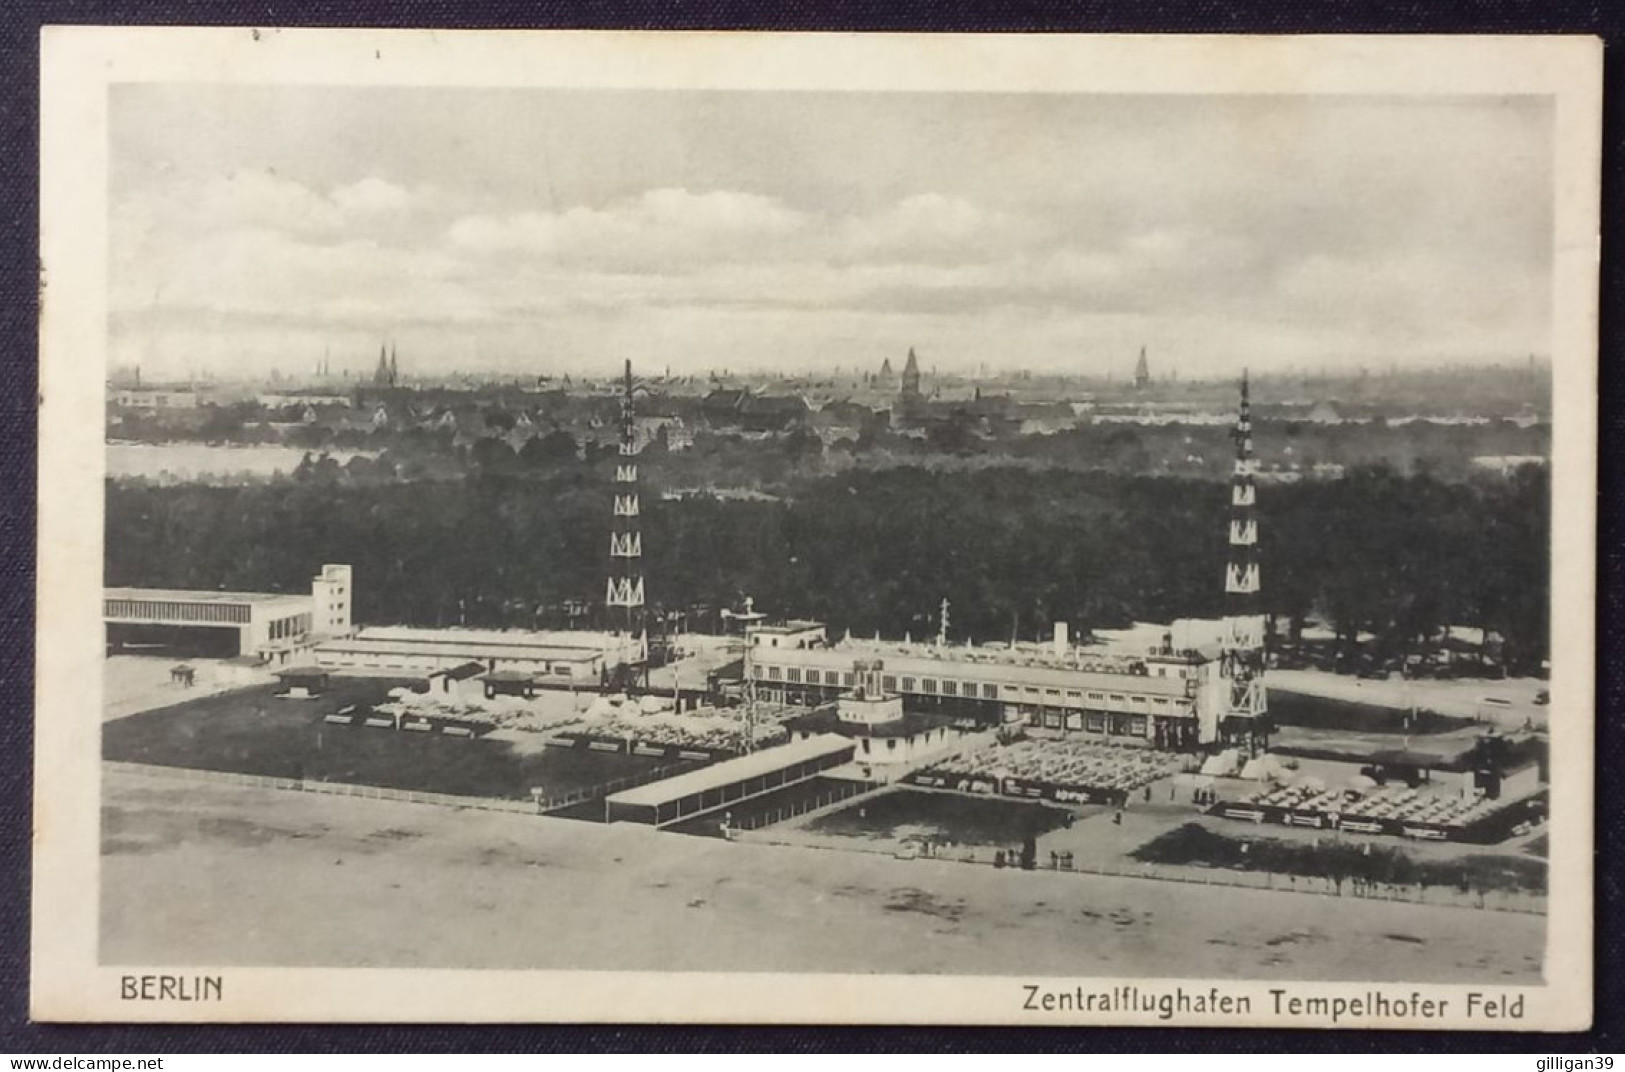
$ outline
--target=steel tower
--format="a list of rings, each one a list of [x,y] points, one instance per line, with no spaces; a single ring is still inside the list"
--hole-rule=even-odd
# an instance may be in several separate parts
[[[610,537],[610,559],[605,601],[611,628],[624,631],[627,636],[637,637],[644,623],[645,589],[641,558],[642,552],[634,395],[631,361],[626,360],[620,418],[620,432]]]
[[[1226,602],[1220,661],[1220,674],[1228,680],[1225,709],[1221,715],[1221,738],[1256,750],[1267,742],[1267,695],[1264,685],[1264,616],[1262,611],[1255,473],[1248,377],[1244,370],[1240,388],[1240,400],[1234,435],[1236,452],[1231,487],[1231,510],[1228,531],[1229,554],[1225,580]]]

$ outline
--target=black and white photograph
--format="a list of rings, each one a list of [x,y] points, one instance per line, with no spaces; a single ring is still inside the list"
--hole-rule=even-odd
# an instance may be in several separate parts
[[[46,40],[38,769],[37,832],[35,1015],[47,1019],[629,1019],[1523,1029],[1590,1022],[1591,546],[1593,508],[1598,50],[1585,40],[1199,46],[1190,42],[646,35],[83,30]]]

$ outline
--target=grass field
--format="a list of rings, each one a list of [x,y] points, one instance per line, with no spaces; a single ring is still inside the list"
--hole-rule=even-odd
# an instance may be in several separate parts
[[[103,724],[103,758],[112,760],[483,797],[527,799],[535,786],[552,796],[564,795],[666,765],[676,772],[699,764],[675,764],[656,758],[553,747],[521,751],[508,742],[324,723],[323,716],[348,705],[381,702],[399,681],[339,678],[330,692],[315,700],[279,700],[270,686],[202,698]]]
[[[1470,728],[1476,724],[1473,719],[1439,714],[1424,709],[1413,715],[1404,709],[1314,695],[1300,694],[1272,688],[1269,694],[1270,712],[1277,724],[1327,730],[1347,730],[1393,734],[1439,734]]]
[[[1452,886],[1462,889],[1545,893],[1547,872],[1545,861],[1509,855],[1464,855],[1452,860],[1418,859],[1401,848],[1358,841],[1329,840],[1325,842],[1289,841],[1265,837],[1241,838],[1221,834],[1195,823],[1188,823],[1159,836],[1132,853],[1135,859],[1156,864],[1178,864],[1265,871],[1280,874],[1403,885]]]
[[[104,778],[98,962],[107,965],[332,965],[345,967],[939,973],[1118,978],[1156,977],[1526,984],[1540,981],[1546,921],[1533,915],[1046,871],[1016,872],[941,860],[674,836],[634,824],[590,825],[529,816],[181,781],[108,770]],[[302,1015],[319,1019],[325,1010],[307,1005]]]
[[[899,789],[868,798],[811,821],[805,829],[816,834],[896,840],[915,838],[972,846],[1009,846],[1069,824],[1073,817],[1071,812],[1043,804],[910,789]]]

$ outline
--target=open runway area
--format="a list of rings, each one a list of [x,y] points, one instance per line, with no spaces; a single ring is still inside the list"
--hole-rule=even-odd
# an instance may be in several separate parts
[[[391,688],[411,683],[409,679],[337,678],[331,690],[316,700],[291,700],[277,697],[275,684],[188,699],[167,707],[140,712],[104,725],[103,758],[111,760],[276,777],[348,783],[398,789],[528,801],[534,789],[556,798],[614,780],[646,775],[657,768],[674,773],[697,764],[693,762],[542,745],[545,734],[504,731],[471,739],[323,722],[323,716],[346,707],[381,703]],[[547,699],[567,706],[569,694],[550,694]]]
[[[1285,704],[1302,703],[1307,696],[1339,700],[1352,704],[1404,711],[1417,708],[1443,718],[1497,725],[1505,729],[1517,729],[1527,722],[1544,729],[1552,708],[1537,699],[1551,687],[1549,681],[1533,678],[1465,678],[1449,680],[1410,680],[1394,676],[1378,680],[1305,669],[1280,669],[1271,671],[1272,693],[1290,697]]]
[[[1546,921],[1539,916],[1074,874],[1004,871],[952,862],[675,836],[624,823],[609,827],[544,818],[200,783],[107,771],[104,780],[101,959],[108,964],[175,964],[877,972],[1433,982],[1532,983],[1539,979]]]

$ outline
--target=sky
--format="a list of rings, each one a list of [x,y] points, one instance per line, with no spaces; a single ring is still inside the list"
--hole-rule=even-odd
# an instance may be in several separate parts
[[[870,369],[915,347],[924,366],[958,372],[1016,370],[1126,376],[1143,345],[1156,372],[1226,376],[1243,366],[1269,371],[1514,362],[1550,352],[1553,206],[1551,101],[1544,98],[1358,98],[223,86],[116,85],[111,100],[110,279],[112,360],[153,378],[308,373],[326,356],[333,369],[369,374],[384,341],[396,346],[403,373],[610,374],[626,358],[654,371]]]

